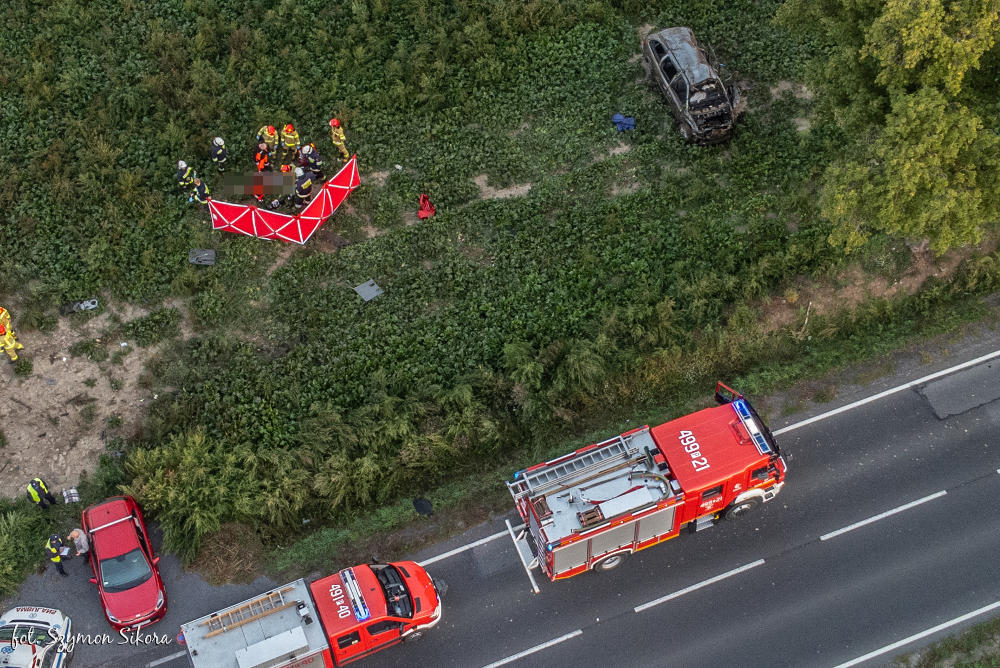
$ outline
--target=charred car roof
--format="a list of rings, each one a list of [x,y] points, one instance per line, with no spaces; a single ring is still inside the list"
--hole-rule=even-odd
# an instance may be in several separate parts
[[[673,55],[681,71],[687,73],[691,84],[697,84],[709,79],[717,79],[718,77],[698,45],[692,30],[686,27],[674,27],[662,30],[654,34],[649,35],[647,39],[654,39],[661,42]]]

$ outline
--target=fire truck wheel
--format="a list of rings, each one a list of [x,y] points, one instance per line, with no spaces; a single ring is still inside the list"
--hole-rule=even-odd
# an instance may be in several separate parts
[[[619,553],[608,556],[598,562],[593,566],[593,570],[599,572],[606,572],[614,569],[621,565],[628,557],[630,553],[624,552]]]
[[[758,507],[760,504],[759,500],[755,498],[751,498],[743,501],[726,509],[724,513],[724,518],[728,520],[732,520],[741,518],[748,514]]]

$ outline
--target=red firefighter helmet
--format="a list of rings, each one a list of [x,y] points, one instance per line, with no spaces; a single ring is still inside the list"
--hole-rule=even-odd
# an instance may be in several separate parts
[[[290,133],[294,132],[294,128],[291,124],[287,124],[284,129],[285,133]]]
[[[276,131],[274,127],[269,125],[267,128],[267,133],[271,135],[275,134]]]
[[[330,120],[329,125],[332,127],[339,127],[340,123],[338,119],[334,118]]]
[[[289,164],[282,164],[280,170],[281,168],[281,172],[290,172],[291,170],[291,165]]]

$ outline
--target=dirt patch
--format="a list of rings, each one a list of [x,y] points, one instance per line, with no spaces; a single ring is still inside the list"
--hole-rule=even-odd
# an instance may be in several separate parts
[[[786,290],[784,294],[763,305],[765,325],[765,331],[772,332],[788,327],[801,328],[807,308],[812,316],[832,314],[842,310],[850,310],[868,298],[888,298],[898,294],[912,295],[917,292],[928,277],[949,278],[961,261],[977,251],[987,253],[992,252],[993,242],[988,242],[977,248],[955,249],[938,258],[929,252],[914,252],[912,265],[902,276],[894,280],[864,273],[859,265],[855,265],[836,276],[833,280],[801,278]]]
[[[384,234],[384,231],[377,228],[372,225],[370,221],[366,221],[365,225],[361,229],[367,236],[367,238],[372,238],[379,235]]]
[[[793,118],[792,121],[795,127],[798,132],[806,132],[810,130],[811,124],[809,120],[804,118]]]
[[[55,491],[78,484],[81,471],[91,470],[109,438],[130,433],[139,422],[151,393],[137,386],[146,362],[155,355],[157,347],[141,348],[121,339],[101,340],[110,357],[101,361],[90,360],[86,354],[76,357],[70,355],[69,348],[78,341],[99,339],[109,325],[110,311],[84,322],[61,318],[56,331],[48,335],[35,331],[19,331],[19,339],[25,347],[21,353],[33,361],[33,374],[26,378],[15,378],[12,365],[0,363],[0,420],[8,445],[0,451],[0,488],[4,497],[20,496],[27,479],[40,475]],[[145,314],[143,310],[129,305],[116,308],[118,317],[125,322]],[[192,326],[185,318],[179,326],[185,337],[192,336]],[[15,326],[18,312],[12,308]]]
[[[782,80],[776,86],[770,87],[771,96],[775,98],[781,97],[785,91],[792,91],[794,96],[798,99],[803,100],[811,100],[814,94],[803,84]]]
[[[403,211],[402,218],[404,225],[408,227],[417,224],[420,220],[417,214],[417,211]]]
[[[480,191],[479,199],[501,199],[526,195],[531,189],[531,183],[517,185],[506,188],[500,189],[493,188],[488,185],[488,178],[486,174],[481,174],[473,178],[473,181],[478,187]]]
[[[644,40],[655,27],[653,24],[643,24],[637,28],[638,36],[640,43]]]
[[[275,261],[266,271],[266,275],[270,276],[273,272],[288,262],[292,255],[297,248],[291,244],[287,244],[279,253]]]
[[[373,184],[379,186],[383,186],[391,173],[390,171],[386,170],[387,171],[370,172],[372,173],[360,175],[360,181],[362,185]]]

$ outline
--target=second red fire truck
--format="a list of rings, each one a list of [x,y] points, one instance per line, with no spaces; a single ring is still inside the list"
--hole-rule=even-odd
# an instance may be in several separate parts
[[[744,397],[719,382],[715,395],[719,406],[698,411],[652,428],[645,426],[516,473],[508,487],[527,528],[514,540],[525,564],[538,565],[550,580],[566,578],[589,570],[606,571],[619,566],[631,553],[676,537],[685,526],[696,531],[712,525],[718,518],[735,518],[774,498],[783,487],[787,465],[769,429]]]

